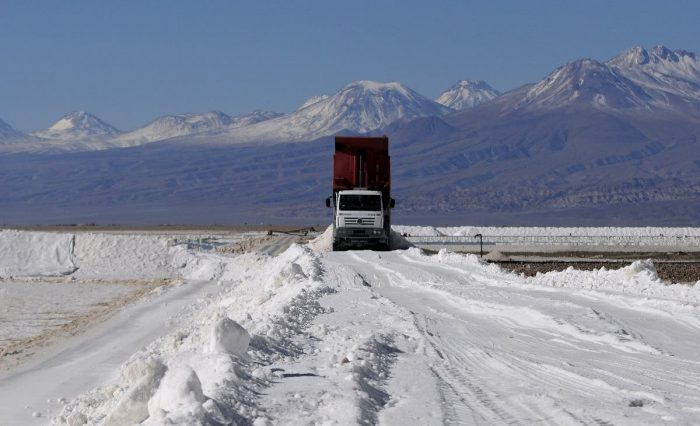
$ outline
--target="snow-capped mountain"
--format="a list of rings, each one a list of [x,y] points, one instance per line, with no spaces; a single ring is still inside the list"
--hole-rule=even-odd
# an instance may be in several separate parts
[[[92,114],[82,111],[77,111],[64,116],[60,119],[48,129],[31,133],[34,136],[48,139],[65,140],[82,140],[107,139],[118,135],[120,131]]]
[[[619,110],[628,112],[641,111],[658,111],[687,113],[700,111],[700,62],[694,53],[681,50],[672,51],[663,46],[657,46],[648,51],[638,46],[623,52],[605,63],[590,59],[575,60],[558,68],[538,83],[514,90],[499,98],[499,102],[505,110],[523,109],[530,110],[560,108],[567,106],[587,107],[592,106],[600,110]]]
[[[485,82],[480,80],[479,81],[461,80],[440,95],[436,100],[436,102],[456,110],[461,110],[473,107],[490,100],[500,95],[500,92],[495,89]]]
[[[161,117],[143,127],[124,134],[114,140],[123,146],[134,145],[164,140],[177,137],[200,135],[217,135],[241,127],[245,127],[281,116],[280,113],[256,110],[248,114],[231,117],[220,111],[213,111],[202,114],[187,114],[169,115]]]
[[[664,46],[657,46],[647,51],[641,47],[635,47],[625,51],[605,64],[642,87],[654,100],[656,104],[671,106],[681,106],[686,101],[700,101],[700,60],[694,53],[683,50],[672,51]]]
[[[614,108],[618,109],[633,108],[644,109],[652,99],[643,89],[616,70],[592,59],[583,59],[568,63],[558,68],[541,81],[533,85],[513,93],[519,96],[522,92],[522,97],[515,102],[509,100],[506,108],[521,109],[550,109],[573,105],[577,105],[586,107],[593,106],[600,108]]]
[[[399,82],[383,83],[371,81],[356,81],[345,86],[332,96],[323,96],[311,98],[293,113],[257,124],[232,130],[230,134],[231,139],[238,142],[261,141],[292,141],[309,140],[345,131],[362,133],[377,130],[399,119],[408,119],[426,116],[439,116],[451,111],[451,109],[428,99]]]
[[[177,137],[209,132],[222,131],[232,124],[232,118],[220,111],[212,111],[202,114],[188,114],[168,115],[160,117],[145,126],[122,135],[117,138],[118,141],[123,143],[138,144],[152,142]]]

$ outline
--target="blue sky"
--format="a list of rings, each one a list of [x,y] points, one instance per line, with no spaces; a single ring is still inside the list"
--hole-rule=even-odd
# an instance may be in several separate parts
[[[233,115],[257,109],[289,112],[313,95],[335,92],[346,83],[356,80],[400,81],[432,99],[459,79],[484,79],[502,92],[539,79],[564,62],[585,57],[605,60],[630,47],[663,44],[700,53],[700,2],[693,0],[656,1],[634,0],[407,1],[357,0],[350,2],[306,0],[292,1],[73,1],[3,1],[0,16],[0,118],[22,131],[46,128],[62,115],[75,110],[87,110],[123,130],[134,129],[163,114],[220,110]]]

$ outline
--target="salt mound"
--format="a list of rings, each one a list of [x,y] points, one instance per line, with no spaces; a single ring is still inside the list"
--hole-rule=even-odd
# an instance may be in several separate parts
[[[390,250],[405,250],[411,248],[415,246],[398,232],[392,230],[390,236]]]
[[[175,418],[202,419],[206,418],[206,412],[202,404],[206,401],[199,378],[192,368],[186,365],[180,365],[168,369],[157,390],[148,403],[148,412],[152,424],[167,424],[164,418],[169,415]]]
[[[247,352],[250,341],[250,335],[243,327],[236,322],[226,317],[216,323],[211,333],[210,348],[210,353],[226,353],[241,356]]]
[[[624,269],[626,274],[630,277],[634,276],[638,274],[643,273],[649,276],[649,278],[654,280],[658,279],[658,274],[652,259],[645,260],[639,260],[634,262],[625,268]]]
[[[131,384],[131,387],[114,407],[106,418],[103,424],[105,426],[115,426],[129,424],[138,424],[145,420],[149,417],[148,406],[148,402],[155,393],[160,381],[165,374],[167,369],[161,361],[156,359],[149,359],[147,360],[138,360],[128,366],[122,371],[122,375],[127,383]]]
[[[74,275],[79,278],[120,279],[149,279],[172,278],[177,277],[177,270],[172,266],[171,239],[167,237],[146,235],[85,233],[80,233],[75,235],[75,245],[73,253],[76,264],[79,268]]]
[[[511,258],[496,250],[490,252],[484,256],[483,257],[484,260],[493,261],[508,261],[512,260]]]
[[[123,234],[124,235],[92,233],[57,233],[26,231],[9,231],[0,231],[0,276],[43,276],[72,275],[78,278],[89,279],[155,279],[176,277],[177,273],[171,262],[172,249],[169,238],[156,236]]]
[[[312,240],[308,242],[307,246],[317,251],[324,252],[328,252],[332,251],[333,230],[333,226],[331,224],[323,233]]]
[[[71,253],[75,242],[75,235],[69,234],[4,230],[0,232],[0,277],[16,275],[26,276],[37,275],[67,275],[73,273],[77,268]]]

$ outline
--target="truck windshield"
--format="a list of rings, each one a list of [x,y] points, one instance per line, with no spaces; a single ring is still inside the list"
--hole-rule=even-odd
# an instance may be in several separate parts
[[[381,211],[381,197],[378,195],[341,195],[339,202],[339,209],[347,211]]]

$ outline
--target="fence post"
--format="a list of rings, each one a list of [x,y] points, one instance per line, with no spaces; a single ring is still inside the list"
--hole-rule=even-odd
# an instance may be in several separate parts
[[[474,235],[474,238],[477,238],[477,236],[480,240],[480,257],[483,257],[483,237],[481,233]]]

